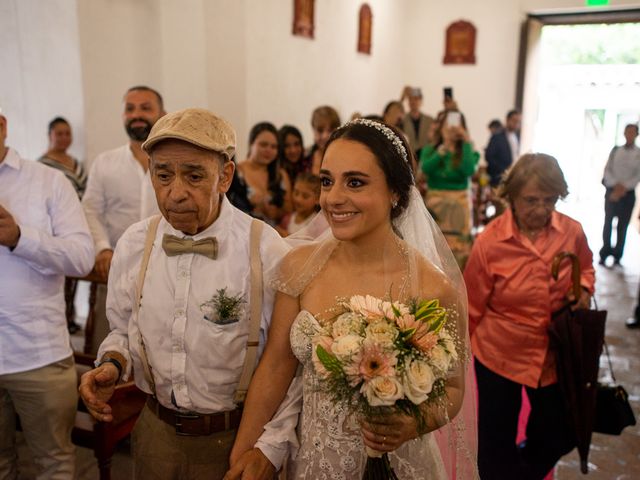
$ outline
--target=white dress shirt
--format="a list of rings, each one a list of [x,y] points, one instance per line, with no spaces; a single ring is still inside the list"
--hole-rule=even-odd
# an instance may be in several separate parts
[[[114,249],[118,240],[129,226],[159,212],[149,173],[144,171],[140,163],[136,160],[128,144],[121,147],[102,153],[96,157],[90,171],[87,186],[82,202],[90,229],[94,240],[97,254],[106,249]]]
[[[0,245],[0,375],[26,371],[45,366],[68,357],[72,354],[66,322],[63,287],[65,276],[84,276],[91,270],[95,258],[93,244],[77,195],[71,184],[61,172],[35,162],[21,159],[17,152],[10,148],[0,166],[0,203],[13,217],[20,229],[20,238],[14,250]]]
[[[612,188],[619,183],[625,186],[627,191],[635,189],[636,185],[640,182],[640,148],[634,144],[630,146],[620,146],[616,148],[611,153],[605,168],[604,177],[604,183],[606,187]]]
[[[185,237],[183,233],[174,229],[164,218],[160,221],[146,275],[138,319],[133,313],[136,285],[150,218],[132,225],[121,238],[114,253],[108,285],[107,315],[112,331],[99,347],[98,358],[108,351],[117,351],[127,359],[127,367],[122,379],[128,379],[133,368],[136,385],[145,392],[151,393],[140,355],[139,335],[142,331],[149,363],[153,372],[158,401],[167,408],[204,413],[222,412],[236,408],[233,398],[243,366],[250,319],[249,298],[250,286],[249,241],[252,218],[235,208],[224,196],[219,217],[207,229],[191,238],[197,240],[205,237],[216,236],[219,247],[217,260],[212,260],[196,253],[167,257],[161,246],[163,234]],[[263,349],[271,316],[275,291],[269,286],[269,276],[290,247],[271,227],[265,225],[260,242],[260,254],[263,267],[264,291],[259,352]],[[221,325],[209,320],[210,313],[204,304],[225,287],[228,296],[240,295],[245,301],[237,322]],[[284,437],[294,438],[299,404],[283,416],[289,419],[273,433],[277,444]],[[259,446],[276,467],[280,465],[286,449],[277,453]]]

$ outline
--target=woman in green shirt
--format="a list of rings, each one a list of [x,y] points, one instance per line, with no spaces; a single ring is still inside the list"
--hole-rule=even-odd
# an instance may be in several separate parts
[[[427,177],[428,191],[426,197],[426,203],[446,237],[460,264],[463,265],[469,252],[471,243],[471,221],[470,178],[475,172],[479,158],[479,153],[475,151],[464,126],[464,119],[458,112],[451,112],[439,119],[436,134],[436,143],[423,147],[420,158],[421,168]],[[458,125],[449,125],[452,113],[457,120]]]

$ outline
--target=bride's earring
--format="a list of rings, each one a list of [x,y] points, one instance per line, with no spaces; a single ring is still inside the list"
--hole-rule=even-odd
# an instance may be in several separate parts
[[[391,204],[392,208],[396,208],[398,204],[398,200],[396,199],[391,199]]]

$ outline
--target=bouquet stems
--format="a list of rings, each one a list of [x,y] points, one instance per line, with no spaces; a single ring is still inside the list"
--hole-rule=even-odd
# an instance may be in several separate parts
[[[366,447],[367,455],[367,461],[363,475],[363,480],[398,480],[398,478],[391,466],[387,453],[380,452]]]

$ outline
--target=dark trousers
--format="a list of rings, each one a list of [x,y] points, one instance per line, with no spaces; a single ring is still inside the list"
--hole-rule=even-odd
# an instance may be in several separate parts
[[[575,437],[570,426],[558,384],[539,388],[525,387],[531,406],[531,410],[526,429],[526,442],[518,446],[516,442],[519,413],[521,408],[521,398],[522,385],[507,379],[491,371],[476,359],[475,366],[479,400],[478,417],[478,462],[480,478],[484,480],[543,479],[561,457],[570,452],[575,447]]]
[[[607,188],[605,196],[605,217],[602,236],[603,236],[603,246],[599,252],[601,260],[605,261],[609,254],[613,256],[615,260],[619,261],[623,254],[627,230],[635,202],[635,190],[629,190],[621,199],[616,202],[612,202],[609,197],[613,189]],[[617,238],[615,247],[611,247],[612,220],[617,216]]]

